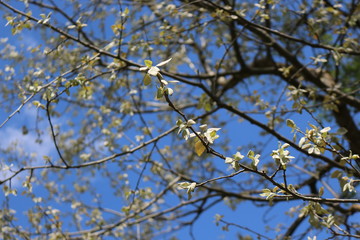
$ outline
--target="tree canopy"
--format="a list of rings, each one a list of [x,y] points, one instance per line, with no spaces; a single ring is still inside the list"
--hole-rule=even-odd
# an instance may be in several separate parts
[[[228,239],[360,239],[360,201],[358,192],[360,179],[360,132],[359,128],[360,94],[360,0],[332,0],[262,0],[256,1],[224,0],[115,0],[63,0],[0,0],[1,23],[0,54],[0,167],[1,202],[0,239],[218,239],[222,236]]]

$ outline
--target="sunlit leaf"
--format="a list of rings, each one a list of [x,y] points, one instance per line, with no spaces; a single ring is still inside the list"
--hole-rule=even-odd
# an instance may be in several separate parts
[[[144,60],[144,65],[145,63],[146,67],[151,68],[153,63],[151,60]]]
[[[198,156],[201,156],[204,152],[206,149],[206,148],[203,143],[199,140],[197,142],[196,140],[195,147],[195,151]]]

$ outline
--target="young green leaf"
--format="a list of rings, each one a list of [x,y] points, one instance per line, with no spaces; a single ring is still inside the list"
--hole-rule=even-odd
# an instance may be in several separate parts
[[[157,90],[157,93],[156,97],[157,99],[161,99],[163,97],[164,93],[164,89],[161,87],[160,86]]]
[[[145,74],[145,76],[143,80],[144,85],[147,86],[151,83],[151,76],[149,74]]]
[[[199,140],[195,143],[195,151],[198,156],[201,156],[204,152],[206,149],[206,148],[203,143]]]
[[[296,128],[296,125],[294,121],[290,119],[287,119],[286,121],[286,125],[291,128]]]
[[[153,67],[152,66],[152,61],[150,60],[144,60],[145,65],[149,68]]]

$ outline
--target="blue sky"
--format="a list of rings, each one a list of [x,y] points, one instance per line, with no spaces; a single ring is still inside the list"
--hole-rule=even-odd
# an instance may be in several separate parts
[[[214,221],[215,214],[224,214],[224,220],[238,224],[270,237],[274,237],[274,232],[268,233],[262,231],[264,223],[274,229],[278,227],[275,223],[282,222],[288,225],[295,219],[285,215],[283,210],[293,206],[293,202],[278,204],[271,208],[263,218],[264,208],[248,202],[238,203],[237,209],[233,211],[222,203],[216,205],[201,215],[192,229],[196,239],[228,239],[235,236],[236,231],[246,235],[255,236],[249,232],[232,227],[229,228],[229,232],[221,230],[221,226],[215,226]],[[41,110],[37,110],[29,103],[0,130],[0,146],[4,148],[14,146],[14,141],[27,152],[35,152],[39,155],[33,157],[34,161],[27,164],[36,165],[43,164],[42,155],[58,158],[50,136],[45,134],[41,144],[36,143],[37,136],[33,131],[24,136],[22,126],[34,127],[39,116],[45,116]],[[254,128],[250,123],[237,119],[224,112],[220,112],[223,121],[227,123],[218,134],[227,134],[230,139],[229,150],[226,154],[235,154],[237,148],[253,141],[269,142],[261,152],[262,156],[266,159],[270,159],[271,150],[276,149],[279,141],[271,137],[261,137],[259,130]],[[103,207],[113,208],[120,211],[122,205],[118,203],[120,199],[112,196],[113,189],[108,180],[103,179],[100,172],[96,174],[85,176],[98,191],[105,203]],[[10,27],[5,27],[5,19],[0,19],[1,38],[8,38],[9,43],[19,47],[22,45],[34,47],[42,43],[37,34],[26,30],[21,35],[22,41],[12,36],[10,32]],[[15,197],[10,195],[10,206],[16,209],[19,223],[25,222],[26,218],[22,213],[29,208],[35,205],[29,198],[19,195]],[[302,129],[306,128],[308,123],[315,123],[308,114],[301,115],[293,114],[292,118]],[[83,116],[76,118],[64,115],[58,118],[54,118],[54,122],[60,125],[70,119],[80,124]],[[174,234],[180,239],[189,239],[189,228],[184,228]],[[94,204],[94,194],[83,194],[81,200],[89,204]],[[20,194],[25,175],[21,174],[20,179],[12,182],[13,186],[19,189]],[[290,128],[285,125],[277,131],[290,138],[291,138]],[[130,186],[134,187],[139,175],[129,172]],[[69,208],[70,203],[53,202],[59,210]],[[0,122],[5,120],[9,113],[0,108]],[[228,169],[222,160],[218,160],[216,166],[223,170]],[[46,192],[39,186],[34,186],[34,192],[40,195]],[[63,184],[71,185],[76,178],[66,177]],[[169,205],[178,204],[177,200],[168,197]],[[160,146],[167,145],[171,137],[159,142]],[[141,180],[140,187],[150,186],[152,184]],[[44,120],[39,127],[46,129],[50,128]],[[147,120],[159,121],[153,115],[147,115]],[[111,172],[113,163],[108,162],[106,169]],[[128,137],[135,141],[136,132],[132,132]],[[242,175],[233,179],[242,184]],[[249,149],[245,147],[239,150],[245,155]],[[7,63],[0,58],[1,69]],[[12,110],[16,110],[20,102],[13,104]],[[132,59],[133,61],[141,63],[144,59]],[[139,117],[134,117],[134,122],[140,123]],[[155,56],[154,63],[166,59],[159,59]],[[264,116],[253,117],[259,120],[264,120]],[[0,194],[0,201],[4,202],[4,196]],[[155,153],[153,158],[160,158]],[[67,224],[72,225],[69,218]],[[67,107],[60,105],[59,109]],[[59,180],[54,176],[53,181]],[[33,12],[37,16],[40,12]],[[160,239],[167,239],[170,235]],[[316,234],[310,232],[309,236]],[[75,174],[76,170],[70,170]],[[211,161],[217,162],[213,158]]]

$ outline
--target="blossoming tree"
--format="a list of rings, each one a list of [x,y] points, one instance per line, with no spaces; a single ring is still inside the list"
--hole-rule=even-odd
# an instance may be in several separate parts
[[[129,1],[63,0],[0,0],[1,23],[0,94],[1,113],[0,126],[0,184],[3,190],[1,197],[0,239],[214,239],[221,236],[231,239],[350,239],[360,238],[359,216],[360,202],[358,193],[360,141],[359,119],[360,103],[360,2],[356,0],[333,1],[323,0],[308,1],[268,0],[250,1],[228,0],[149,0]]]

